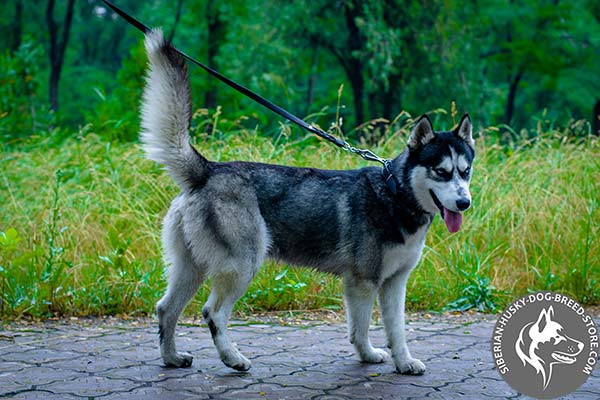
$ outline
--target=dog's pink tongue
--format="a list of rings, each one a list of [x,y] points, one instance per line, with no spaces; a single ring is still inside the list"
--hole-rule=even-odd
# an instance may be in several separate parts
[[[444,221],[446,225],[449,232],[454,233],[459,231],[462,223],[462,214],[459,212],[454,212],[444,208]]]

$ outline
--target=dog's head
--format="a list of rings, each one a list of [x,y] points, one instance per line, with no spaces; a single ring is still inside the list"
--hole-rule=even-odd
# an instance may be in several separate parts
[[[428,117],[424,115],[418,120],[411,133],[408,140],[408,152],[407,167],[404,171],[404,179],[408,181],[417,200],[422,209],[433,214],[440,213],[449,231],[456,232],[460,229],[462,222],[462,212],[469,208],[471,204],[471,197],[469,186],[472,173],[472,164],[475,154],[474,141],[472,135],[472,125],[469,115],[465,114],[456,128],[451,131],[435,132],[431,122]]]
[[[544,381],[544,389],[549,384],[552,374],[552,367],[556,364],[572,364],[576,362],[576,357],[583,349],[583,343],[567,335],[563,326],[558,322],[554,320],[554,310],[551,305],[548,309],[542,309],[537,320],[524,326],[521,330],[515,348],[516,352],[518,356],[524,364],[528,364],[535,368],[538,373],[541,373]]]
[[[531,340],[530,351],[530,357],[534,354],[546,363],[555,362],[566,364],[571,364],[576,361],[575,357],[580,353],[583,347],[583,343],[566,335],[563,325],[553,319],[554,315],[554,310],[551,305],[548,309],[543,309],[535,323],[531,325],[527,332],[527,336]]]

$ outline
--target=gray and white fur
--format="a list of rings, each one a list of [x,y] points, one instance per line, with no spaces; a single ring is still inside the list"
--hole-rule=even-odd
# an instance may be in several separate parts
[[[391,168],[397,182],[397,193],[393,194],[385,183],[380,168],[370,167],[347,171],[334,171],[245,162],[212,162],[200,155],[190,144],[191,97],[185,62],[165,40],[160,30],[153,30],[146,35],[145,43],[149,59],[149,69],[143,99],[141,140],[149,158],[163,164],[182,190],[174,200],[164,220],[163,241],[165,258],[168,265],[168,289],[157,305],[161,353],[166,366],[187,367],[192,364],[192,355],[175,351],[174,332],[179,315],[205,279],[212,278],[212,291],[202,311],[221,359],[229,367],[242,371],[248,370],[252,364],[230,341],[226,326],[234,304],[243,294],[266,257],[339,275],[343,278],[350,339],[363,362],[380,363],[390,357],[385,350],[372,347],[368,335],[372,309],[377,297],[396,370],[401,373],[422,374],[425,370],[424,363],[412,357],[407,346],[404,325],[405,288],[409,274],[421,256],[426,233],[436,213],[441,213],[450,231],[456,231],[460,226],[463,211],[470,206],[469,184],[474,151],[470,119],[466,115],[454,131],[434,133],[430,120],[424,116],[418,121],[408,140],[408,149],[393,160]]]

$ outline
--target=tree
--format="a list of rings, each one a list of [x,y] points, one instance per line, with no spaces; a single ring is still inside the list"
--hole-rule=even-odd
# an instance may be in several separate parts
[[[529,86],[536,81],[535,89],[538,93],[545,90],[555,90],[562,75],[570,70],[585,68],[583,61],[589,53],[586,36],[592,34],[595,29],[591,26],[583,26],[581,22],[586,19],[585,7],[579,8],[577,2],[543,1],[526,3],[509,1],[503,4],[489,4],[481,7],[482,20],[489,24],[489,29],[493,34],[482,40],[484,49],[482,56],[492,73],[504,78],[508,89],[506,99],[503,122],[507,124],[513,123],[518,94],[526,80]],[[542,108],[548,106],[539,104]]]
[[[305,34],[311,42],[318,44],[328,50],[337,60],[344,70],[352,88],[355,118],[355,122],[359,124],[365,121],[365,72],[367,61],[365,57],[367,41],[367,37],[359,25],[364,24],[365,18],[365,10],[368,6],[363,6],[359,0],[349,0],[338,2],[325,2],[320,9],[316,9],[317,13],[312,15],[310,19],[317,19],[320,14],[331,20],[337,17],[341,20],[337,22],[338,28],[335,34],[343,34],[342,38],[334,36],[325,35],[320,32],[307,30]],[[314,26],[310,24],[308,28]]]
[[[297,0],[289,3],[270,0],[223,2],[212,0],[143,1],[119,0],[119,5],[150,26],[164,26],[166,35],[182,50],[291,111],[322,126],[329,126],[338,112],[347,129],[365,122],[391,120],[403,110],[413,115],[450,106],[454,100],[460,112],[469,110],[479,126],[509,123],[516,133],[542,119],[562,126],[572,119],[586,118],[597,125],[600,64],[596,61],[600,48],[600,2],[592,0],[487,1],[429,0]],[[42,90],[48,90],[52,110],[58,109],[60,99],[61,123],[73,126],[114,115],[130,124],[128,137],[134,137],[137,93],[143,77],[144,63],[141,35],[107,8],[101,0],[80,0],[74,10],[74,0],[5,0],[0,10],[0,50],[12,61],[19,44],[33,46],[45,43],[50,62],[39,65],[39,77],[49,76],[48,86],[36,85],[32,96],[39,100]],[[225,87],[201,71],[193,71],[189,76],[198,105],[213,109],[219,105],[229,120],[244,121],[245,126],[259,126],[267,134],[279,134],[281,121],[250,100]],[[130,113],[111,112],[123,96]],[[126,69],[122,80],[115,78],[119,69]],[[122,87],[122,83],[130,78],[130,86]],[[70,95],[58,98],[59,91]],[[136,57],[128,56],[135,47]],[[40,31],[40,23],[48,28]]]
[[[343,69],[350,84],[353,95],[354,114],[356,123],[362,123],[365,119],[364,103],[365,99],[365,86],[364,71],[365,67],[364,52],[366,40],[365,36],[358,26],[359,19],[364,16],[361,1],[357,0],[325,1],[303,1],[290,4],[285,11],[297,15],[296,19],[311,22],[304,24],[290,25],[287,34],[292,37],[297,36],[304,38],[310,47],[316,45],[328,50],[335,58]]]
[[[177,5],[176,11],[175,18],[172,28],[168,37],[168,41],[172,43],[178,24],[180,20],[183,2],[183,0],[178,0]]]
[[[58,86],[63,65],[65,53],[67,47],[73,14],[74,0],[68,0],[67,8],[63,24],[62,34],[59,39],[58,26],[54,19],[55,0],[48,0],[46,11],[46,19],[49,31],[50,41],[50,51],[49,49],[50,65],[49,97],[51,108],[55,113],[58,109]]]
[[[600,100],[597,100],[594,106],[593,111],[592,132],[595,135],[600,135]]]
[[[293,19],[311,22],[303,24],[287,24],[288,38],[303,37],[307,47],[318,46],[332,54],[342,68],[349,82],[352,91],[355,119],[356,124],[382,117],[389,120],[401,111],[402,99],[402,86],[408,77],[413,78],[423,73],[427,57],[423,57],[417,38],[422,27],[435,18],[435,1],[429,0],[422,6],[423,2],[388,0],[384,1],[374,0],[351,0],[296,2],[283,12],[297,15]]]
[[[20,47],[23,33],[23,0],[16,0],[15,3],[15,14],[13,22],[11,25],[11,31],[12,35],[11,42],[10,46],[11,52],[14,52]]]
[[[427,49],[431,47],[430,42],[435,41],[438,33],[422,28],[433,26],[440,9],[439,1],[432,0],[418,1],[406,0],[401,2],[396,0],[364,2],[365,20],[360,26],[366,37],[366,51],[363,56],[367,63],[367,88],[369,95],[370,119],[382,117],[388,121],[395,117],[404,107],[406,88],[428,80],[431,75],[432,58],[439,58],[438,53],[428,54]],[[416,88],[419,93],[423,92],[423,88]]]
[[[206,6],[207,38],[207,64],[210,68],[215,69],[217,68],[216,59],[219,49],[225,38],[225,25],[219,5],[213,0],[208,0]],[[205,92],[204,99],[204,107],[209,108],[215,108],[217,105],[217,91],[216,80],[210,76],[208,86]]]

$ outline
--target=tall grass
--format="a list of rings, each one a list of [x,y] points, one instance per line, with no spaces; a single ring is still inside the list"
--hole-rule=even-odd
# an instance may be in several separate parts
[[[48,140],[33,139],[17,149],[3,149],[0,173],[0,313],[3,317],[100,314],[150,314],[164,289],[160,242],[161,220],[178,189],[158,165],[144,159],[138,145],[103,142],[88,129],[58,145]],[[600,147],[597,139],[567,140],[568,132],[550,132],[516,146],[500,146],[484,135],[477,140],[477,156],[472,184],[473,206],[465,215],[462,231],[451,236],[437,217],[427,238],[427,247],[410,280],[407,303],[411,309],[476,308],[490,312],[529,290],[547,289],[561,291],[586,304],[600,303],[599,213]],[[198,135],[196,145],[209,159],[226,161],[235,159],[335,169],[356,168],[367,164],[312,137],[292,140],[286,126],[275,140],[241,128],[233,121],[213,121],[228,129],[216,129],[213,137]],[[239,311],[342,308],[341,286],[337,278],[313,271],[266,263],[237,307]],[[392,126],[375,150],[390,157],[403,149],[408,130],[406,126]],[[197,315],[210,287],[205,283],[186,312]]]

